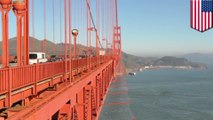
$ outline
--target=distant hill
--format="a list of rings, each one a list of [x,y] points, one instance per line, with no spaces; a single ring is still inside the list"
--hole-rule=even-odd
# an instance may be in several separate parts
[[[150,57],[142,57],[136,56],[129,54],[123,52],[122,56],[123,58],[123,63],[127,70],[127,71],[138,70],[138,69],[148,65],[150,65],[158,58]]]
[[[211,54],[212,53],[207,54],[199,53],[191,53],[189,54],[184,55],[181,57],[187,58],[189,60],[198,62],[207,63],[213,63],[213,53]]]
[[[65,44],[63,43],[54,43],[48,40],[46,40],[46,46],[45,50],[48,55],[58,55],[63,53],[64,51]],[[32,37],[30,37],[30,51],[33,52],[40,52],[41,50],[41,46],[43,41],[37,39]],[[16,48],[17,48],[16,44],[17,40],[16,42],[16,37],[9,39],[9,43],[10,55],[11,55],[15,56],[16,54]],[[79,53],[80,54],[87,49],[86,48],[86,47],[82,45],[78,44],[77,46],[77,50]],[[0,51],[0,57],[2,53],[2,52],[1,48]],[[0,40],[0,47],[2,43]],[[66,46],[69,48],[69,45]],[[93,51],[94,52],[96,50],[93,50]],[[95,48],[91,48],[93,49]]]
[[[193,68],[197,68],[201,66],[206,66],[203,64],[191,62],[184,58],[180,58],[170,57],[169,56],[165,57],[159,59],[154,57],[142,57],[136,56],[122,52],[123,58],[123,64],[127,71],[138,70],[139,68],[143,68],[144,66],[155,65],[170,65],[174,66],[183,65],[189,65],[195,67]],[[65,45],[64,43],[58,43],[56,44],[48,40],[46,40],[46,53],[49,55],[56,55],[63,54]],[[32,37],[30,37],[30,51],[34,51],[37,52],[41,51],[41,47],[42,41]],[[9,41],[10,55],[16,56],[16,38],[10,38]],[[84,52],[87,48],[86,46],[78,44],[77,46],[77,50],[79,53],[80,54],[84,54]],[[95,49],[93,46],[91,49],[93,54],[95,53]],[[0,48],[0,56],[2,51]],[[2,44],[0,41],[0,45]],[[69,48],[68,44],[67,47]],[[73,50],[73,47],[72,48]]]
[[[171,56],[166,56],[161,58],[149,57],[140,57],[124,53],[123,54],[123,63],[126,68],[127,68],[127,72],[130,71],[134,71],[139,69],[140,68],[144,68],[146,66],[152,66],[156,67],[163,66],[180,67],[186,67],[200,69],[206,69],[207,67],[207,65],[202,63],[196,62],[194,62],[190,61],[185,58],[179,58]]]
[[[186,58],[178,58],[170,56],[167,56],[163,57],[154,61],[153,64],[153,66],[175,66],[173,67],[182,66],[188,66],[194,68],[207,68],[207,66],[205,64],[201,63],[188,61]]]

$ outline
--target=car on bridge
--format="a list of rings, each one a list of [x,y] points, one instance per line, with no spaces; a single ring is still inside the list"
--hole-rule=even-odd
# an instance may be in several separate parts
[[[43,63],[47,62],[46,53],[42,52],[30,52],[29,55],[29,64]]]

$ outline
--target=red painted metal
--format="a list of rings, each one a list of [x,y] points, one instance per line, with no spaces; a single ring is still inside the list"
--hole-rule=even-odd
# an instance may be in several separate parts
[[[23,46],[22,42],[23,43],[22,37],[23,21],[23,17],[25,16],[26,4],[23,0],[23,2],[22,2],[17,1],[13,2],[13,11],[16,16],[17,20],[17,65],[19,66],[23,65]],[[25,44],[24,45],[26,45],[26,42],[24,41]],[[26,54],[28,54],[27,52]]]
[[[105,32],[105,1],[103,0],[101,5],[102,7],[102,32],[101,30],[102,36],[102,44],[103,42],[106,38],[105,37],[104,30]]]
[[[72,1],[70,0],[68,2],[68,7],[69,11],[68,9],[69,13],[68,11],[69,15],[68,13],[69,17],[69,33],[68,31],[69,39],[69,51],[70,49],[69,54],[69,60],[73,59],[72,58],[72,35],[71,37],[72,33],[71,35],[72,27],[72,23],[71,19],[72,13],[71,9],[72,3],[71,5]],[[71,70],[72,66],[72,62],[69,62],[69,67],[70,77],[70,81],[72,81],[72,68]]]
[[[26,8],[25,6],[26,11],[25,9],[24,20],[24,46],[23,59],[24,59],[23,63],[24,65],[28,65],[29,63],[29,3],[30,5],[29,0],[25,0],[25,4]]]
[[[90,42],[90,34],[89,27],[90,29],[90,25],[89,21],[90,23],[89,18],[89,14],[88,5],[87,7],[88,0],[86,0],[86,5],[85,3],[86,9],[86,30],[87,34],[86,37],[87,43],[86,41],[87,47],[86,45],[87,49],[86,55],[89,56],[90,56],[89,51],[90,51],[90,47],[89,42],[90,44],[89,40]],[[88,62],[88,68],[90,65],[90,59],[88,59],[87,64]]]
[[[76,59],[77,58],[76,45],[77,40],[77,36],[74,36],[74,58]]]
[[[112,61],[108,61],[107,63],[102,66],[101,66],[91,73],[91,72],[86,75],[86,77],[80,78],[80,80],[74,82],[74,85],[68,84],[61,89],[60,89],[46,99],[42,100],[37,104],[36,104],[28,109],[25,109],[11,116],[11,119],[15,118],[14,119],[22,117],[26,119],[30,119],[34,117],[38,119],[44,119],[52,115],[68,101],[71,100],[71,102],[74,102],[71,106],[72,107],[77,103],[80,108],[78,109],[81,109],[80,105],[83,105],[83,111],[85,112],[79,112],[85,117],[83,118],[92,119],[92,106],[94,111],[96,106],[96,101],[92,101],[92,99],[95,95],[93,90],[95,86],[96,78],[97,75],[102,74],[100,71],[104,71],[102,70],[107,68],[105,67],[111,68],[107,71],[112,70]],[[99,97],[99,101],[101,101],[102,104],[103,102],[103,98],[105,95],[102,91],[102,97]],[[78,95],[78,99],[76,99],[76,94],[79,93]],[[82,90],[83,90],[83,95],[80,95],[80,94]],[[97,109],[101,107],[99,102],[99,106]],[[35,112],[31,112],[31,109],[35,110],[33,111]],[[110,76],[111,80],[112,78],[112,74]],[[49,106],[51,106],[51,110],[50,111]],[[83,101],[79,100],[82,99]],[[73,101],[77,100],[76,102]],[[110,82],[108,85],[109,86]],[[95,112],[94,115],[95,117]]]
[[[53,24],[52,23],[53,29],[53,43],[55,43],[55,7],[54,0],[52,0],[52,12]],[[52,50],[55,54],[56,50],[56,49],[53,45],[52,47]]]
[[[43,3],[44,9],[44,13],[43,18],[44,16],[43,20],[44,28],[44,41],[43,39],[41,46],[42,44],[41,48],[41,51],[44,52],[46,52],[46,48],[45,50],[46,44],[46,0],[44,0]]]
[[[99,1],[101,0],[96,0],[96,32],[95,30],[96,34],[96,56],[99,56],[99,39],[100,41],[99,37],[99,33],[100,27],[99,29],[100,24],[99,26],[100,22],[100,14],[99,16],[100,12],[99,13],[100,9],[100,5]]]
[[[100,28],[100,0],[96,0],[96,2],[91,2],[90,0],[86,0],[85,12],[86,10],[87,33],[85,33],[87,42],[87,53],[91,52],[87,57],[83,58],[77,57],[76,44],[77,36],[76,32],[71,34],[72,26],[72,1],[68,0],[60,1],[60,42],[62,39],[62,34],[64,34],[64,55],[65,60],[56,62],[49,62],[41,64],[37,64],[29,65],[29,18],[29,0],[24,0],[24,4],[16,6],[14,5],[14,11],[17,17],[17,38],[19,42],[17,46],[18,50],[18,66],[9,67],[8,34],[8,13],[12,5],[10,0],[0,0],[2,16],[2,31],[3,43],[2,47],[3,51],[2,58],[3,68],[0,69],[0,108],[9,108],[20,102],[22,103],[21,109],[14,107],[11,109],[7,109],[3,112],[7,113],[7,117],[12,120],[21,119],[33,120],[34,119],[61,119],[84,120],[96,120],[98,119],[111,83],[115,76],[122,57],[121,52],[121,31],[118,25],[117,10],[117,3],[113,1],[102,1],[103,10],[102,23],[104,27],[102,27],[102,40],[106,38],[106,49],[108,49],[108,44],[112,42],[113,48],[112,55],[99,55],[99,48],[101,31]],[[47,7],[46,0],[44,0],[44,40],[42,44],[42,51],[47,50],[46,41],[46,5]],[[53,42],[55,39],[55,17],[54,2],[52,3],[53,25]],[[94,22],[92,8],[92,3],[96,3],[96,23]],[[74,38],[74,59],[72,59],[72,49],[71,45],[72,43],[72,34]],[[121,92],[111,93],[109,94],[114,95],[127,94],[126,90]],[[92,43],[94,43],[96,56],[92,56]],[[112,103],[111,105],[129,104],[127,103]],[[21,43],[22,37],[22,32],[23,30],[24,44]],[[62,15],[62,2],[64,6],[64,14]],[[34,35],[34,15],[33,17],[33,37]],[[122,84],[119,86],[113,86],[118,87],[126,86],[126,84]],[[34,14],[34,3],[32,3],[33,10],[32,14]],[[64,27],[64,32],[62,32],[62,22]],[[79,29],[83,35],[84,33],[80,27]],[[95,30],[95,35],[90,34]],[[64,16],[64,22],[61,21]],[[68,45],[70,50],[68,54]],[[92,37],[95,40],[92,42]],[[111,10],[109,6],[113,7]]]
[[[60,2],[60,8],[59,6],[60,10],[60,43],[62,43],[62,2]],[[60,47],[59,50],[61,55],[63,55],[62,50],[64,48]]]
[[[12,6],[12,0],[0,0],[1,8],[0,7],[2,14],[2,67],[8,67],[9,65],[9,59],[8,61],[9,55],[8,40],[8,31],[9,33],[8,28],[8,14]]]
[[[31,13],[32,19],[32,37],[36,38],[35,37],[35,15],[34,10],[35,12],[35,8],[34,5],[35,7],[34,0],[32,0],[31,4],[32,2],[32,15]],[[34,39],[32,42],[33,46],[32,47],[32,51],[35,51],[35,44]]]
[[[67,0],[64,0],[64,48],[65,62],[65,76],[66,78],[67,68]]]

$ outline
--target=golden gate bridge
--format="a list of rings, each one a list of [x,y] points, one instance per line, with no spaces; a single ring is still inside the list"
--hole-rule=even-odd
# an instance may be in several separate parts
[[[0,119],[6,119],[15,120],[19,119],[36,120],[54,119],[81,120],[93,120],[98,119],[106,96],[111,83],[116,77],[116,75],[123,73],[121,43],[121,28],[118,23],[118,7],[117,0],[0,0],[0,8],[2,20],[1,33],[2,38],[0,59],[1,63],[0,74]],[[29,64],[31,52],[44,53],[42,57],[54,55],[60,56],[62,59],[49,62],[40,62],[39,58],[35,64]],[[14,29],[16,30],[15,45],[11,45],[10,35]],[[84,46],[85,50],[83,57],[80,52],[79,46]],[[40,38],[40,41],[30,40]],[[11,59],[14,61],[17,63],[10,63]],[[14,26],[8,27],[13,23]],[[17,19],[9,19],[14,17]],[[40,42],[40,44],[35,43]]]

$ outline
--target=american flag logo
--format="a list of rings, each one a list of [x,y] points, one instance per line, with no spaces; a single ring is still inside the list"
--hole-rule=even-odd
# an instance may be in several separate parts
[[[191,28],[192,28],[201,32],[203,32],[213,27],[213,22],[212,24],[213,18],[213,0],[192,0],[190,1],[190,5],[191,13],[190,11],[191,17]]]

